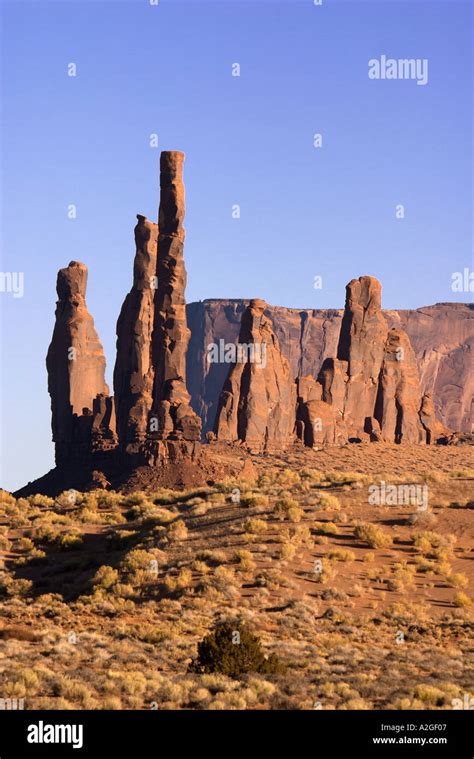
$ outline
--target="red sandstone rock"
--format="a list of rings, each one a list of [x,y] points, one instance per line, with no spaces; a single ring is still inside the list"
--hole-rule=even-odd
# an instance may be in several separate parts
[[[269,320],[264,313],[266,306],[264,301],[256,299],[251,301],[242,316],[238,345],[242,347],[240,358],[232,366],[221,394],[215,429],[217,439],[225,441],[242,441],[250,451],[283,450],[294,440],[296,392],[288,361],[283,357]]]
[[[73,261],[66,267],[58,272],[56,318],[53,334],[46,361],[48,376],[48,388],[51,398],[53,439],[55,443],[56,461],[58,465],[87,459],[92,451],[113,448],[116,443],[114,425],[113,399],[109,398],[109,391],[104,379],[105,361],[103,350],[85,301],[87,282],[87,267],[81,263]]]
[[[417,443],[424,442],[425,436],[419,416],[419,412],[421,405],[421,392],[418,371],[414,354],[408,337],[404,331],[392,328],[388,333],[385,345],[376,407],[374,416],[379,420],[383,439],[389,442],[404,443]]]
[[[172,439],[195,442],[200,440],[201,421],[190,405],[190,397],[186,385],[186,356],[190,333],[187,326],[185,297],[186,273],[184,262],[184,247],[185,233],[183,225],[185,211],[184,200],[184,188],[182,174],[184,154],[177,151],[166,151],[161,154],[160,167],[160,198],[157,273],[158,283],[154,303],[154,317],[152,343],[152,358],[155,369],[152,406],[149,422],[147,447],[155,461],[157,448],[153,441]]]
[[[374,277],[364,276],[350,282],[346,288],[346,301],[338,347],[338,360],[347,362],[347,379],[343,413],[350,437],[358,438],[363,436],[366,418],[373,416],[387,331],[387,325],[381,310],[381,285]]]
[[[431,393],[426,393],[422,399],[421,407],[419,415],[421,423],[425,431],[427,444],[433,444],[443,438],[450,439],[451,435],[451,431],[446,427],[437,419],[434,406],[433,397]]]
[[[448,428],[471,432],[474,416],[474,373],[473,369],[474,341],[474,307],[468,304],[456,303],[444,303],[413,310],[382,311],[388,326],[405,329],[414,350],[419,371],[422,393],[431,392],[437,416]],[[204,431],[213,429],[219,397],[227,372],[226,364],[209,364],[206,357],[207,346],[222,339],[227,343],[237,342],[241,316],[249,301],[241,300],[206,300],[188,305],[188,323],[191,329],[191,339],[188,353],[187,380],[194,407],[202,415]],[[311,310],[292,309],[268,305],[266,311],[283,353],[290,363],[292,376],[318,375],[326,359],[336,356],[342,316],[341,309]]]
[[[347,434],[341,412],[336,405],[321,400],[322,392],[322,385],[310,376],[298,378],[297,385],[297,435],[306,446],[313,447],[320,447],[326,445],[340,445],[347,442]]]
[[[117,352],[114,373],[114,390],[117,418],[117,430],[122,450],[129,454],[136,454],[141,451],[147,434],[148,415],[151,409],[154,377],[154,368],[152,360],[152,338],[154,319],[154,301],[156,289],[158,225],[137,214],[138,222],[135,228],[136,253],[134,262],[133,285],[123,304],[117,324]]]

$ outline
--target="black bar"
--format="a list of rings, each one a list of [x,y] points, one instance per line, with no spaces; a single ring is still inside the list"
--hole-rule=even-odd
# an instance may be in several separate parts
[[[20,759],[31,756],[50,757],[77,756],[132,757],[168,755],[183,756],[184,751],[218,753],[222,756],[241,750],[244,757],[249,755],[267,757],[274,749],[280,755],[286,744],[294,754],[304,752],[310,757],[321,757],[332,751],[340,757],[452,757],[456,759],[470,759],[474,756],[473,717],[471,711],[322,711],[151,711],[0,711],[0,759]],[[82,745],[76,749],[69,743],[30,743],[26,738],[62,738],[49,725],[76,726],[76,733],[65,729],[63,737],[80,744],[79,726],[82,726]],[[41,721],[44,729],[38,732]]]

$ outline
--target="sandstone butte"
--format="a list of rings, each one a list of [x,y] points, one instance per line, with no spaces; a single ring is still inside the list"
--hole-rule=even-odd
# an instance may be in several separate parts
[[[414,443],[449,442],[449,433],[436,419],[431,399],[423,398],[415,357],[407,334],[401,329],[389,329],[381,308],[381,285],[374,277],[364,276],[350,282],[346,289],[346,299],[337,348],[337,357],[325,359],[317,378],[301,375],[297,380],[297,404],[295,404],[294,381],[268,318],[264,314],[266,303],[252,300],[243,313],[238,341],[242,343],[264,342],[268,359],[266,366],[245,362],[232,366],[220,397],[214,431],[218,440],[245,443],[252,451],[268,451],[286,448],[294,442],[295,434],[307,447],[362,441],[400,443]]]
[[[57,468],[43,478],[45,487],[58,488],[78,479],[78,470],[87,471],[91,486],[108,486],[107,476],[123,470],[177,468],[185,462],[206,471],[210,460],[201,441],[202,421],[208,438],[256,452],[279,451],[296,444],[316,447],[357,442],[427,443],[456,442],[456,437],[438,417],[432,388],[423,393],[419,369],[427,355],[416,356],[407,333],[401,326],[406,312],[382,312],[380,282],[365,275],[348,283],[344,312],[328,311],[324,321],[312,323],[308,312],[298,312],[301,329],[283,328],[282,314],[291,315],[291,310],[272,307],[260,299],[216,309],[214,300],[212,329],[201,317],[196,327],[196,312],[208,303],[186,306],[183,152],[165,151],[160,157],[160,198],[158,224],[137,215],[132,289],[125,298],[117,323],[117,347],[112,398],[104,379],[105,355],[86,304],[87,266],[74,260],[58,273],[56,320],[46,360]],[[205,366],[203,342],[229,335],[228,325],[239,350],[234,363]],[[471,346],[473,322],[466,319],[467,328],[463,346]],[[185,376],[191,364],[193,376],[190,394]],[[308,355],[313,352],[313,365],[308,372]],[[423,345],[418,329],[416,340]]]

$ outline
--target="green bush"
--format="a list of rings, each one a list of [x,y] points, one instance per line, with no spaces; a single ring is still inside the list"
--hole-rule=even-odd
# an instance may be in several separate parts
[[[233,678],[237,678],[247,673],[278,674],[285,672],[286,668],[274,653],[266,658],[261,647],[260,639],[251,633],[247,627],[240,623],[227,622],[218,624],[198,645],[198,656],[190,666],[190,671],[201,674],[220,673]]]

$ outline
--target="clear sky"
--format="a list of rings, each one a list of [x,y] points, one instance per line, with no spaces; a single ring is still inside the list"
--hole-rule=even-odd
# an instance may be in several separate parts
[[[345,284],[353,277],[368,273],[382,280],[385,308],[413,308],[436,302],[471,299],[451,290],[451,274],[472,265],[472,3],[454,0],[342,1],[325,0],[317,7],[312,0],[250,0],[209,2],[88,0],[2,1],[2,272],[24,272],[24,297],[1,292],[3,433],[1,486],[13,489],[46,472],[53,463],[45,358],[53,327],[56,271],[75,258],[89,265],[88,304],[106,352],[110,387],[114,360],[116,318],[131,283],[135,213],[157,219],[159,149],[185,150],[188,299],[260,297],[275,305],[310,308],[343,307]],[[428,83],[420,86],[414,79],[370,79],[368,61],[382,57],[428,59]],[[76,205],[77,219],[67,218],[70,204]],[[322,276],[323,289],[314,289],[314,276]],[[150,134],[158,134],[158,149],[150,146]],[[322,147],[314,147],[314,134],[322,134]],[[405,218],[396,218],[397,205],[404,205]],[[232,218],[232,206],[240,205],[240,219]],[[231,76],[234,63],[240,64],[240,76]],[[67,76],[70,63],[76,65],[76,76]]]

